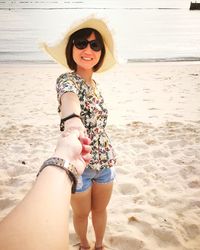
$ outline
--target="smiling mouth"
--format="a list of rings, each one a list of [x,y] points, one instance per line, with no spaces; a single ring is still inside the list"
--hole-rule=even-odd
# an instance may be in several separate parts
[[[92,58],[86,57],[82,57],[80,58],[86,61],[92,61],[94,59]]]

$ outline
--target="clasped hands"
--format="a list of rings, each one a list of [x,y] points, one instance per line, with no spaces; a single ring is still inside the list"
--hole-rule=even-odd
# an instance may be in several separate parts
[[[54,156],[61,158],[68,161],[74,165],[79,175],[81,175],[83,172],[86,166],[90,161],[91,157],[91,149],[90,145],[91,141],[85,133],[75,128],[71,128],[66,130],[60,135],[60,136],[57,142],[56,148],[55,151]]]

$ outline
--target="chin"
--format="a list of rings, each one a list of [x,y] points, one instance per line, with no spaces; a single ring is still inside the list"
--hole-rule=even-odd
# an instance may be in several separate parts
[[[92,65],[88,66],[84,66],[86,65],[80,67],[85,70],[93,70],[93,68],[95,65],[90,66]]]

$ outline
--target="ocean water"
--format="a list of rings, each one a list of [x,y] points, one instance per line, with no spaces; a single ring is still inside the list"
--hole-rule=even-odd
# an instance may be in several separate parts
[[[190,1],[186,0],[101,0],[64,1],[53,0],[45,1],[35,0],[13,1],[0,1],[0,62],[32,62],[50,62],[52,61],[38,46],[40,42],[47,41],[52,44],[59,40],[64,34],[64,33],[77,19],[92,15],[103,18],[108,24],[113,33],[114,38],[116,42],[116,50],[119,61],[163,61],[200,60],[200,11],[189,11]]]

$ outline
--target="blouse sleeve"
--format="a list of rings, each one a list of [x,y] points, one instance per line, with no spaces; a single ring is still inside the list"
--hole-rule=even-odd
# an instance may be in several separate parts
[[[56,82],[57,99],[59,103],[60,106],[61,102],[61,98],[64,93],[68,92],[72,92],[78,95],[78,90],[74,83],[71,79],[67,77],[67,74],[64,74],[59,77],[58,78]]]

